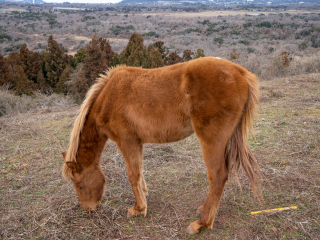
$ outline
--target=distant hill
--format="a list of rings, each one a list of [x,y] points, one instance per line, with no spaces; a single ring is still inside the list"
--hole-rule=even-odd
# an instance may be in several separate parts
[[[149,3],[151,4],[157,2],[174,2],[176,3],[181,1],[177,0],[179,1],[171,0],[123,0],[119,3],[123,4],[134,3]],[[193,0],[187,1],[189,0],[185,0],[180,2],[183,2],[181,3],[186,2],[202,2],[199,0]]]
[[[33,0],[23,0],[19,1],[13,0],[0,0],[0,2],[4,2],[11,3],[9,2],[16,3],[22,3],[33,4]],[[38,3],[43,4],[47,3],[42,0],[35,0],[35,4],[40,4]]]

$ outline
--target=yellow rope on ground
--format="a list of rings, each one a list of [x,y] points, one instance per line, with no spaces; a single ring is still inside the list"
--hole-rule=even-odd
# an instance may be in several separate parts
[[[280,211],[293,209],[297,209],[297,206],[290,206],[292,207],[287,207],[281,208],[271,209],[259,211],[251,212],[251,215],[262,213],[266,213]]]

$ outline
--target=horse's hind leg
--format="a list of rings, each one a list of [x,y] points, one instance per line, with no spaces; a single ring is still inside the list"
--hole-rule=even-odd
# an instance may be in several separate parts
[[[147,188],[144,179],[142,171],[143,165],[142,161],[143,149],[142,145],[139,141],[135,140],[126,141],[122,141],[116,142],[125,160],[127,171],[128,178],[131,184],[134,195],[136,200],[135,205],[128,210],[128,217],[136,216],[141,214],[146,216],[147,210],[147,204],[145,196],[147,192]]]
[[[148,195],[148,191],[146,183],[144,177],[143,172],[141,175],[141,182],[140,182],[142,190],[143,190],[145,197],[149,196]]]
[[[193,125],[200,142],[203,155],[207,168],[207,173],[210,187],[208,196],[205,205],[200,207],[198,212],[202,213],[200,217],[197,221],[191,223],[186,232],[190,234],[198,233],[201,228],[212,228],[214,220],[221,196],[223,192],[224,186],[228,178],[228,169],[225,160],[224,154],[226,145],[231,135],[237,121],[228,119],[216,119],[214,118],[205,122],[200,119],[193,119]]]

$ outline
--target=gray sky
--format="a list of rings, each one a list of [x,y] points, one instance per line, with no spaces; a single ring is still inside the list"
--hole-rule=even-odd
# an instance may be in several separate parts
[[[86,0],[44,0],[45,2],[52,3],[61,3],[65,2],[76,3],[117,3],[121,1],[122,0],[94,0],[90,1]]]

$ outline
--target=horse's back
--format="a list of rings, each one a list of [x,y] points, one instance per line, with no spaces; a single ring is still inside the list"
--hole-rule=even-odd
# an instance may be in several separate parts
[[[181,140],[193,133],[192,118],[206,119],[226,111],[241,111],[247,96],[247,85],[243,76],[246,70],[228,61],[214,58],[202,58],[192,61],[156,69],[147,69],[128,67],[123,67],[113,73],[96,102],[94,108],[96,112],[98,123],[106,130],[108,137],[114,140],[121,135],[133,134],[143,142],[163,143]]]

